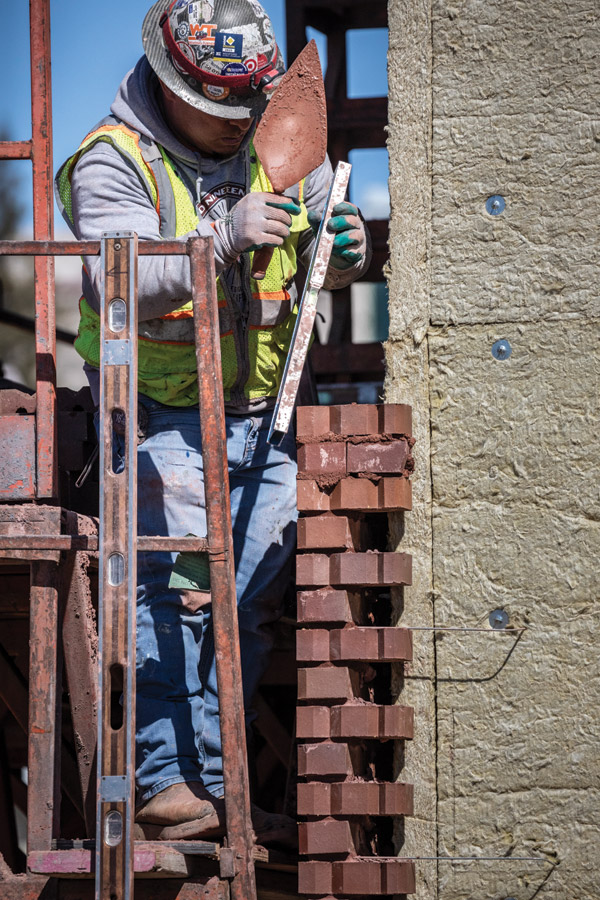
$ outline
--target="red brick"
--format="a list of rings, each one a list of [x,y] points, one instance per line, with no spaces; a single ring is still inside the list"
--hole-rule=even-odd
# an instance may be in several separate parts
[[[297,480],[297,507],[299,512],[307,513],[312,512],[326,512],[330,510],[330,499],[329,495],[320,489],[316,481],[310,480]]]
[[[328,818],[322,821],[300,823],[298,827],[299,845],[299,854],[304,855],[316,856],[333,855],[347,855],[355,852],[350,825],[348,821],[340,821]]]
[[[321,666],[313,668],[298,669],[298,700],[329,700],[331,701],[352,699],[358,689],[358,673],[352,672],[346,667]]]
[[[335,553],[331,555],[330,572],[330,583],[340,586],[345,585],[367,586],[379,584],[378,563],[379,554],[374,552],[368,553]]]
[[[396,783],[392,784],[373,782],[344,782],[321,786],[330,789],[325,792],[316,791],[303,797],[303,811],[300,815],[367,816],[385,816],[414,815],[414,788],[412,784]],[[320,784],[312,784],[310,788],[318,788]]]
[[[379,509],[387,511],[400,510],[404,510],[408,511],[412,509],[412,487],[411,483],[408,479],[404,478],[384,477],[379,483]]]
[[[359,705],[347,704],[332,708],[330,729],[332,739],[350,740],[354,739],[401,740],[413,738],[414,730],[414,711],[411,707],[389,706],[379,706],[372,704],[363,704]]]
[[[329,803],[329,814],[339,816],[370,816],[379,815],[381,806],[380,797],[380,784],[373,782],[345,782],[332,784],[328,799]]]
[[[331,812],[331,789],[334,786],[328,783],[316,782],[311,783],[297,783],[297,811],[299,816],[318,816],[322,817],[329,816]]]
[[[327,474],[334,475],[346,475],[346,444],[342,442],[321,442],[306,444],[300,447],[298,451],[298,471],[304,474],[314,474],[315,476]]]
[[[299,740],[307,739],[314,740],[330,738],[330,712],[329,708],[316,706],[302,707],[298,706],[297,711],[296,735]]]
[[[312,439],[327,434],[330,430],[330,407],[324,406],[310,406],[308,407],[298,407],[296,421],[296,438],[301,442],[305,439]]]
[[[328,862],[312,861],[298,863],[298,890],[300,894],[306,894],[320,896],[330,894],[333,888],[332,873],[332,863]]]
[[[317,586],[328,586],[330,579],[330,561],[329,556],[322,554],[301,554],[296,557],[296,582],[298,585]]]
[[[352,622],[352,613],[348,591],[325,588],[320,590],[310,591],[299,591],[297,597],[297,615],[299,624],[331,622]]]
[[[330,570],[328,583],[336,586],[347,585],[373,586],[407,584],[411,584],[412,578],[412,560],[410,555],[402,553],[372,551],[365,553],[333,553],[330,557]]]
[[[379,416],[378,421],[378,432],[393,435],[403,435],[412,436],[412,407],[402,404],[383,404],[378,409]]]
[[[331,738],[333,740],[402,740],[412,739],[414,731],[414,715],[412,707],[382,706],[366,703],[347,703],[341,706],[334,706],[330,709],[323,707],[298,708],[297,735],[299,739],[314,740]]]
[[[329,661],[330,655],[330,632],[324,629],[302,629],[296,632],[296,658],[298,662],[325,662]]]
[[[384,784],[380,785],[380,815],[389,816],[397,816],[401,815],[414,816],[414,788],[413,784],[397,783],[395,784]]]
[[[352,860],[331,863],[331,893],[352,896],[411,894],[415,892],[415,870],[413,861],[395,859],[357,858]],[[329,877],[322,869],[319,878],[319,887],[327,885]],[[307,863],[303,865],[318,865],[318,863]]]
[[[298,776],[303,777],[346,777],[353,774],[353,764],[348,744],[328,742],[313,744],[303,744],[298,746]]]
[[[396,440],[391,442],[377,443],[349,444],[347,448],[347,473],[375,473],[386,474],[403,473],[410,452],[407,440]]]
[[[298,522],[298,550],[339,550],[352,549],[356,546],[351,529],[350,521],[347,517],[330,515],[322,515],[320,516],[300,518]]]
[[[371,510],[378,509],[378,491],[377,486],[367,479],[361,479],[349,477],[341,480],[332,491],[330,498],[330,506],[332,510]]]
[[[381,511],[408,510],[412,509],[412,491],[410,482],[405,478],[393,477],[382,477],[376,484],[367,478],[348,477],[340,480],[333,490],[330,497],[330,510],[335,511],[370,511],[377,510]]]
[[[413,656],[412,651],[412,633],[407,629],[366,626],[368,627],[352,627],[344,629],[336,629],[330,632],[330,660],[335,661],[411,661]]]
[[[348,404],[344,405],[331,407],[330,419],[331,431],[337,435],[360,436],[379,433],[379,420],[377,406],[365,404]]]

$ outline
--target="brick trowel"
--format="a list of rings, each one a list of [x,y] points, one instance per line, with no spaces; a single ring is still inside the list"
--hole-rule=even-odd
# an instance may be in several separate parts
[[[272,185],[274,193],[281,194],[299,182],[325,161],[327,148],[327,106],[321,66],[316,43],[312,39],[299,55],[280,81],[257,128],[253,143],[261,163]],[[264,247],[254,253],[252,276],[259,281],[264,278],[273,253],[273,247]]]

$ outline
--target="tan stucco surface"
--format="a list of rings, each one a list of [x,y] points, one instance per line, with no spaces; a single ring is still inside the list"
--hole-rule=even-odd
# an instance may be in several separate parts
[[[402,778],[417,782],[417,820],[405,824],[406,844],[415,855],[535,857],[537,861],[440,862],[418,881],[418,900],[599,900],[598,858],[600,843],[600,670],[598,640],[597,560],[600,554],[600,453],[599,449],[600,307],[598,290],[600,161],[600,11],[596,2],[577,0],[566,6],[550,0],[434,3],[430,21],[426,4],[390,2],[390,148],[392,209],[387,400],[413,403],[416,425],[415,511],[407,516],[400,548],[420,556],[415,585],[405,593],[404,623],[488,628],[488,614],[497,607],[507,611],[514,633],[444,632],[432,643],[425,632],[415,636],[416,657],[402,694],[418,706],[416,739],[406,755]],[[506,212],[494,218],[486,212],[485,200],[495,193],[506,198]],[[510,341],[513,354],[503,362],[492,357],[492,344],[501,338]],[[424,821],[434,826],[435,853]]]

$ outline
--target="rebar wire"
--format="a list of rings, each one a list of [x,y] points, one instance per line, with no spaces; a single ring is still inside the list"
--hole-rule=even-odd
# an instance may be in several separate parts
[[[397,857],[403,861],[458,861],[463,862],[496,861],[512,861],[544,863],[555,867],[559,865],[560,861],[555,861],[540,857],[489,856],[483,857],[465,857],[443,856],[415,856],[413,857]]]
[[[451,631],[462,632],[481,632],[491,634],[515,634],[530,630],[526,626],[515,628],[510,627],[499,629],[480,627],[446,626],[404,626],[400,626],[412,631]]]

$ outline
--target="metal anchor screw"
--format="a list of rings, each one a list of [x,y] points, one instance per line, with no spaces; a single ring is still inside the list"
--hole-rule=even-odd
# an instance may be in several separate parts
[[[491,628],[497,630],[507,628],[509,621],[509,616],[505,610],[498,608],[490,612],[488,620]],[[506,898],[506,900],[514,900],[514,898]]]
[[[508,340],[503,339],[495,342],[492,347],[492,355],[499,360],[506,360],[512,355],[512,348]]]
[[[114,250],[116,251],[120,251],[121,249],[121,244],[120,242],[116,242],[114,245]]]
[[[501,214],[504,212],[506,205],[505,199],[500,195],[491,195],[486,202],[486,209],[488,214],[496,216]]]

